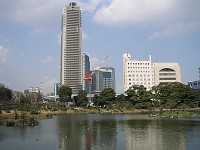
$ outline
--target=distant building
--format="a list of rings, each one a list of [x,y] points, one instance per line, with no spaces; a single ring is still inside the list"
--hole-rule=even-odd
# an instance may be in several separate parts
[[[129,88],[130,87],[134,85],[142,85],[148,90],[150,90],[152,86],[158,85],[161,83],[180,82],[181,82],[180,67],[178,64],[179,63],[156,63],[152,62],[151,57],[152,56],[149,56],[149,60],[140,60],[132,59],[130,54],[129,53],[125,53],[124,55],[123,53],[123,67],[124,87],[124,91],[127,91]]]
[[[83,81],[82,85],[82,89],[86,91],[86,93],[89,93],[89,85],[87,80],[84,80],[85,76],[86,78],[86,73],[90,74],[90,63],[89,56],[84,53],[83,52],[82,58],[83,70],[82,68],[83,72],[82,75],[83,73],[83,78],[82,83]]]
[[[28,94],[29,93],[29,89],[25,89],[24,92],[24,94]]]
[[[30,87],[29,89],[29,93],[40,93],[40,87]]]
[[[59,90],[61,85],[60,83],[56,83],[55,85],[54,83],[54,94],[52,95],[57,96],[59,94]]]
[[[200,90],[200,67],[198,68],[199,76],[199,80],[193,81],[188,82],[188,85],[191,85],[189,86],[195,90]]]
[[[71,2],[67,7],[63,9],[62,18],[62,24],[61,29],[62,27],[61,38],[61,64],[60,77],[60,81],[61,85],[65,85],[71,88],[73,94],[77,94],[81,89],[82,91],[82,79],[83,81],[82,72],[82,19],[80,7],[79,8],[75,2]]]
[[[192,81],[188,82],[188,86],[189,84],[191,88],[195,90],[200,90],[200,80],[196,81]]]
[[[92,91],[95,92],[99,92],[106,88],[112,88],[115,92],[115,69],[111,67],[102,67],[94,71],[94,73],[92,77],[93,78],[92,81]]]

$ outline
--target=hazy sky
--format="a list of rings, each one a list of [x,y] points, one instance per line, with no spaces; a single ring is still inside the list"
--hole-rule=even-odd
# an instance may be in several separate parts
[[[108,57],[106,65],[116,68],[116,85],[117,93],[122,93],[123,89],[122,53],[129,52],[133,58],[138,59],[148,60],[148,56],[151,55],[154,62],[178,62],[181,68],[181,72],[182,84],[192,80],[198,80],[198,67],[200,67],[200,0],[75,0],[82,10],[83,42],[83,51],[90,56],[91,65],[94,66],[101,62],[106,56]],[[33,86],[40,86],[41,81],[43,84],[43,93],[53,92],[53,84],[59,82],[60,48],[61,17],[63,8],[68,5],[71,1],[67,0],[0,0],[0,81],[13,90],[22,91]]]

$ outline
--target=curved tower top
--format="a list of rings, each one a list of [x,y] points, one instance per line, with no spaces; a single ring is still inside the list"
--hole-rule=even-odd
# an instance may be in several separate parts
[[[131,54],[129,53],[124,53],[123,55],[123,59],[124,61],[131,60]]]
[[[72,2],[68,5],[71,6],[76,7],[77,4],[74,2]]]

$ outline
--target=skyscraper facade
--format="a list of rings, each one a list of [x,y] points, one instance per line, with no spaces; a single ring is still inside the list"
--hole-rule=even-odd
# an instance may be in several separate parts
[[[84,80],[85,76],[86,78],[86,73],[90,74],[90,63],[89,56],[84,53],[83,53],[82,57],[83,69],[82,68],[83,72],[83,78],[82,82],[83,80],[82,86],[83,84],[82,89],[86,91],[86,93],[89,93],[89,84],[87,80]]]
[[[82,70],[82,19],[80,7],[78,7],[76,3],[72,2],[67,7],[63,9],[62,18],[62,22],[61,29],[62,27],[61,38],[61,60],[60,81],[61,85],[65,85],[70,87],[72,89],[72,93],[74,94],[78,93],[78,91],[82,89],[82,81],[83,83]]]

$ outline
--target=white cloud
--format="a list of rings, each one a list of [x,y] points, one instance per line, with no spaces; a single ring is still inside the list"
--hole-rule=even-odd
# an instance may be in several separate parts
[[[55,60],[51,57],[53,56],[48,56],[42,60],[42,63],[50,63],[54,61]]]
[[[69,0],[58,0],[60,1],[54,0],[19,0],[14,4],[13,5],[13,0],[1,0],[0,3],[0,17],[9,18],[13,19],[15,21],[20,23],[24,23],[30,25],[34,27],[35,33],[40,32],[46,31],[47,30],[54,29],[57,24],[58,24],[59,26],[63,7],[64,8],[71,1]]]
[[[152,40],[160,37],[172,35],[187,34],[185,33],[193,32],[197,29],[199,28],[200,24],[200,22],[193,22],[189,23],[177,23],[166,25],[166,26],[163,30],[154,32],[148,37],[148,40]]]
[[[90,11],[91,12],[95,10],[100,3],[102,3],[102,0],[88,0],[88,2],[86,2],[82,0],[84,2],[79,1],[79,4],[80,6],[83,11]]]
[[[173,3],[169,0],[150,0],[152,1],[146,0],[122,0],[124,1],[118,0],[111,0],[110,4],[107,6],[103,5],[96,13],[94,17],[94,18],[96,22],[105,24],[110,25],[130,24],[136,24],[141,23],[155,19],[169,11],[173,6]]]
[[[94,19],[97,23],[112,26],[132,25],[146,27],[150,27],[155,30],[159,29],[161,31],[156,31],[148,38],[150,39],[162,36],[191,32],[199,30],[200,22],[200,11],[199,7],[200,5],[200,1],[198,0],[153,0],[110,0],[110,3],[107,5],[103,5],[97,10],[95,16],[94,14]]]
[[[60,26],[61,16],[63,8],[67,6],[71,1],[72,0],[23,0],[19,0],[15,3],[13,5],[13,0],[1,0],[0,3],[0,18],[7,19],[12,19],[12,21],[15,21],[19,23],[24,23],[29,25],[33,27],[34,29],[34,33],[38,33],[50,30],[54,30],[56,26]],[[101,0],[73,0],[78,4],[76,5],[80,6],[83,11],[93,11],[100,4]]]
[[[10,50],[0,45],[0,64],[3,64],[8,62],[9,60],[9,56]]]

